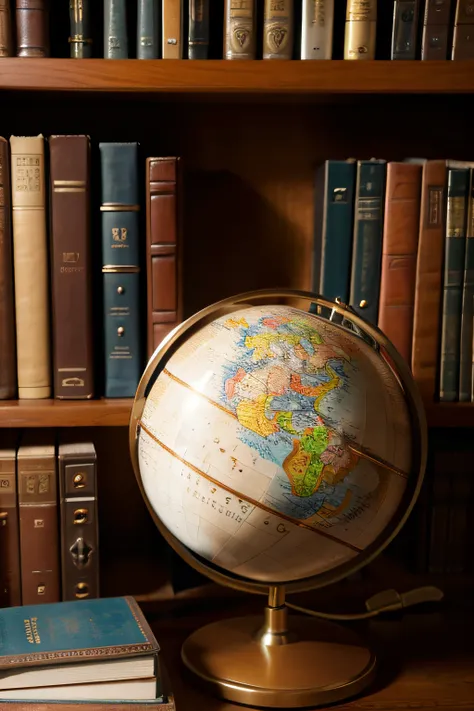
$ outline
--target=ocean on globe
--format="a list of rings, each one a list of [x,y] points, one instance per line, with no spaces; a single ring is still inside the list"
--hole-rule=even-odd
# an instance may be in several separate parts
[[[351,563],[382,534],[398,510],[407,486],[412,459],[411,419],[401,386],[385,358],[356,334],[317,315],[287,305],[248,306],[215,319],[189,336],[168,360],[150,389],[141,417],[138,439],[138,460],[141,482],[151,507],[169,532],[191,551],[228,572],[262,583],[290,582],[317,575]]]

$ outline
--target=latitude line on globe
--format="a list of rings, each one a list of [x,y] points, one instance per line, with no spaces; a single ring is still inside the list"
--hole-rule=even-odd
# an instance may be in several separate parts
[[[214,485],[228,492],[237,498],[276,517],[284,520],[298,527],[306,529],[352,550],[357,553],[363,552],[363,549],[340,539],[324,531],[304,523],[285,514],[272,509],[259,501],[237,491],[226,484],[217,480],[180,456],[154,435],[140,419],[139,425],[149,437],[163,449],[187,467]]]
[[[388,463],[388,462],[350,444],[345,437],[338,432],[339,436],[343,438],[345,446],[356,455],[392,472],[394,474],[404,479],[408,479],[408,474]],[[236,414],[219,403],[213,400],[205,394],[201,392],[172,373],[166,368],[161,372],[168,376],[171,380],[184,387],[204,399],[210,404],[238,421]],[[331,426],[326,423],[325,418],[318,413],[318,417],[325,422],[326,426]]]

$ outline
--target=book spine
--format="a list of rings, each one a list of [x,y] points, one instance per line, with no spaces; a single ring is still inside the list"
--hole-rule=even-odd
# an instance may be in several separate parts
[[[0,57],[8,57],[13,55],[13,46],[12,27],[10,5],[10,0],[0,0]]]
[[[209,0],[189,0],[189,16],[188,39],[188,59],[202,60],[208,58],[210,35],[209,15],[210,11],[209,4]]]
[[[16,20],[17,42],[17,56],[22,57],[49,57],[49,14],[47,8],[47,0],[16,0]]]
[[[15,449],[0,451],[0,607],[21,606],[20,552],[19,537],[19,522],[16,477],[16,453]]]
[[[69,0],[70,34],[69,40],[70,48],[70,56],[75,59],[92,57],[92,45],[90,15],[90,0]]]
[[[148,158],[146,162],[147,190],[146,202],[147,238],[147,349],[149,358],[163,339],[182,319],[182,280],[181,273],[182,253],[180,219],[180,159],[175,157],[168,158]]]
[[[470,168],[467,214],[466,239],[463,283],[461,319],[460,355],[459,390],[459,400],[466,402],[471,401],[472,383],[472,362],[473,320],[474,314],[473,310],[474,290],[474,181],[474,170]]]
[[[60,496],[62,601],[99,597],[98,523],[97,484],[97,458],[93,443],[87,443],[87,446],[80,444],[74,454],[74,445],[58,445],[58,460]]]
[[[349,300],[350,277],[354,210],[354,196],[356,172],[355,161],[334,161],[327,161],[319,170],[317,180],[315,214],[314,261],[312,290],[331,300],[339,299],[342,303],[347,304]]]
[[[4,139],[0,137],[0,399],[10,399],[16,397],[16,364],[15,341],[15,314],[13,276],[12,239],[11,220],[11,196],[9,143]]]
[[[418,0],[395,0],[393,20],[392,42],[391,55],[391,60],[414,60],[416,57],[416,46],[418,22],[419,6]]]
[[[448,38],[452,0],[425,0],[425,7],[422,38],[421,60],[446,60],[448,51]]]
[[[225,0],[224,33],[224,58],[230,60],[250,60],[255,59],[256,53],[256,17],[255,0]]]
[[[418,252],[416,272],[413,329],[413,340],[411,362],[412,374],[425,401],[433,401],[437,390],[438,342],[440,327],[440,306],[442,299],[442,271],[444,251],[445,207],[447,172],[446,161],[428,161],[423,165],[421,195]]]
[[[104,57],[110,59],[128,59],[128,39],[127,28],[126,5],[126,0],[104,0]]]
[[[22,605],[58,602],[60,597],[59,552],[57,488],[54,445],[43,448],[46,450],[42,455],[30,453],[30,448],[20,446],[18,454],[18,469],[20,528]]]
[[[387,167],[386,192],[379,310],[378,325],[408,364],[411,360],[413,319],[416,273],[416,266],[419,232],[421,179],[422,167],[416,164],[390,162]]]
[[[138,0],[137,15],[137,59],[156,59],[160,57],[160,48],[161,32],[160,23],[159,0]]]
[[[58,399],[87,399],[94,396],[93,376],[93,367],[90,246],[91,240],[89,207],[90,199],[90,142],[88,136],[51,136],[49,140],[50,153],[51,210],[52,294],[53,330],[54,394]]]
[[[469,60],[474,58],[474,4],[473,0],[457,0],[454,23],[453,40],[451,60]]]
[[[383,230],[386,165],[384,161],[358,161],[357,173],[354,224],[354,231],[351,276],[350,304],[358,314],[373,324],[377,325],[379,300],[381,259]]]
[[[183,55],[183,15],[182,0],[162,0],[162,25],[163,29],[162,36],[162,55],[164,59],[181,59]]]
[[[447,207],[446,224],[445,255],[441,335],[439,397],[441,401],[453,402],[458,399],[459,385],[460,339],[462,300],[462,293],[466,240],[466,222],[469,169],[452,169],[448,171]]]
[[[11,165],[14,271],[18,391],[19,398],[32,399],[48,398],[51,394],[49,316],[48,252],[46,227],[45,196],[44,140],[42,135],[35,137],[10,137]]]
[[[138,186],[138,143],[100,143],[102,182],[102,264],[104,296],[105,364],[106,397],[133,397],[137,388],[142,369],[141,350],[139,281],[140,277],[140,256]]]
[[[288,60],[292,58],[293,50],[293,0],[265,0],[264,9],[263,50],[263,59],[284,59]]]
[[[347,4],[346,17],[344,51],[344,59],[351,60],[370,60],[375,59],[377,14],[377,4],[376,0],[348,0]]]
[[[332,58],[334,14],[334,0],[303,0],[302,10],[301,31],[300,56],[302,60],[318,59],[323,60]]]

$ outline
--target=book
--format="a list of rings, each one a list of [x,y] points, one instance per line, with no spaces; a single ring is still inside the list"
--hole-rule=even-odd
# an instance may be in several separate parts
[[[349,60],[375,60],[377,15],[377,4],[376,0],[347,0],[344,46],[344,59]]]
[[[394,6],[393,19],[391,56],[391,60],[416,59],[416,48],[419,10],[419,0],[395,0]]]
[[[75,59],[92,58],[91,18],[90,20],[90,0],[69,0],[70,35],[69,39],[70,49],[70,57]]]
[[[72,135],[64,136],[54,135],[49,138],[50,156],[50,178],[51,270],[53,335],[54,397],[61,399],[90,399],[94,393],[93,339],[92,333],[90,190],[90,141],[88,136]]]
[[[40,135],[35,137],[10,137],[11,159],[12,209],[15,301],[18,395],[20,399],[39,399],[51,397],[49,303],[49,278],[48,245],[46,225],[44,139]]]
[[[263,59],[291,59],[293,52],[293,26],[294,22],[293,9],[293,0],[265,0],[264,7],[263,50]]]
[[[102,214],[102,264],[104,301],[105,377],[105,397],[134,397],[143,368],[142,360],[140,290],[140,242],[138,213],[140,209],[138,187],[138,143],[100,143],[102,199],[100,210]]]
[[[127,29],[126,0],[104,0],[104,58],[113,59],[124,59],[128,58],[128,36]]]
[[[189,7],[188,8],[189,17],[188,28],[188,59],[207,59],[208,57],[210,38],[210,0],[188,0]]]
[[[459,380],[460,340],[462,301],[462,292],[465,256],[469,177],[469,170],[465,168],[449,168],[448,175],[446,226],[441,332],[439,395],[440,401],[454,402],[458,400]]]
[[[474,4],[472,0],[457,0],[455,14],[451,58],[453,60],[468,60],[474,58]]]
[[[448,39],[451,8],[452,0],[425,0],[424,16],[423,20],[421,60],[446,60],[448,51]]]
[[[95,598],[99,596],[99,570],[98,547],[99,538],[98,521],[97,477],[97,456],[93,442],[77,442],[73,443],[60,441],[58,448],[58,460],[60,503],[61,571],[63,601],[76,599]]]
[[[137,59],[155,59],[160,58],[161,23],[159,0],[138,0],[137,11]]]
[[[54,432],[47,430],[27,430],[22,437],[17,456],[18,478],[18,493],[20,524],[20,544],[22,605],[58,602],[60,599],[60,588],[57,481]]]
[[[409,365],[411,361],[413,322],[419,230],[421,181],[422,167],[417,164],[404,162],[388,162],[387,167],[383,243],[378,325]]]
[[[15,443],[11,441],[12,446],[0,449],[0,608],[21,605],[20,553],[19,532],[19,517],[17,493],[16,456],[16,448]]]
[[[163,59],[181,59],[183,55],[183,13],[182,0],[162,0],[162,55]]]
[[[181,227],[181,198],[180,159],[176,157],[150,158],[146,159],[146,215],[147,237],[146,245],[147,273],[147,352],[150,357],[166,335],[182,321],[182,250]]]
[[[22,689],[53,687],[69,684],[85,684],[140,679],[159,678],[158,644],[136,601],[131,596],[78,600],[42,605],[28,605],[18,608],[0,609],[0,627],[2,631],[2,644],[0,648],[0,690],[17,690],[20,695]]]
[[[66,701],[77,700],[85,701],[110,699],[121,702],[128,701],[156,700],[157,679],[152,677],[148,679],[144,679],[84,684],[80,683],[68,684],[61,686],[28,688],[20,690],[16,689],[0,691],[0,701],[7,699],[18,699],[19,695],[24,699],[41,700],[62,699]]]
[[[13,52],[12,23],[10,4],[10,0],[0,0],[0,58],[12,56]]]
[[[357,161],[357,173],[355,195],[354,226],[351,271],[350,304],[359,315],[377,326],[378,316],[382,249],[386,170],[386,161],[382,160]]]
[[[318,59],[331,59],[333,48],[334,6],[334,0],[303,0],[302,9],[300,50],[300,57],[303,60]]]
[[[315,201],[315,226],[313,256],[312,291],[332,300],[339,299],[343,304],[348,304],[349,298],[354,212],[354,198],[356,175],[356,164],[354,160],[341,161],[328,159],[318,170],[316,174]]]
[[[16,0],[16,24],[17,46],[17,56],[22,57],[49,57],[49,17],[48,0]]]
[[[9,144],[4,138],[0,137],[0,399],[10,399],[16,397],[17,385],[15,335],[15,315],[13,269],[11,210],[10,157]]]
[[[225,0],[224,19],[224,48],[223,53],[224,59],[233,60],[248,60],[255,59],[256,53],[256,13],[255,0]]]

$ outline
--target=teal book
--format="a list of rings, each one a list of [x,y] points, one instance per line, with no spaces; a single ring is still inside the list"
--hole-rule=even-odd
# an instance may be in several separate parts
[[[458,401],[460,364],[460,347],[461,325],[463,284],[466,244],[466,233],[469,179],[470,172],[467,168],[462,169],[449,168],[448,175],[445,250],[445,259],[443,285],[441,336],[439,387],[439,401],[453,402]]]
[[[473,310],[474,294],[474,186],[473,181],[474,171],[471,167],[470,172],[468,203],[467,207],[466,240],[464,264],[461,322],[460,357],[459,392],[459,401],[471,401],[472,393],[473,329],[474,312]]]
[[[312,282],[312,291],[332,301],[338,300],[347,305],[349,299],[354,203],[354,195],[356,172],[356,165],[354,160],[341,161],[337,160],[328,160],[317,170],[315,193],[315,223]]]
[[[371,159],[366,161],[358,161],[355,194],[354,225],[351,273],[350,298],[349,303],[359,316],[377,326],[378,316],[381,270],[386,174],[386,160]]]
[[[138,174],[138,143],[100,143],[102,196],[101,205],[102,221],[102,262],[104,305],[104,324],[105,396],[110,398],[121,397],[134,397],[143,368],[142,357],[143,350],[140,287],[140,266],[142,259],[142,241],[140,236]]]

